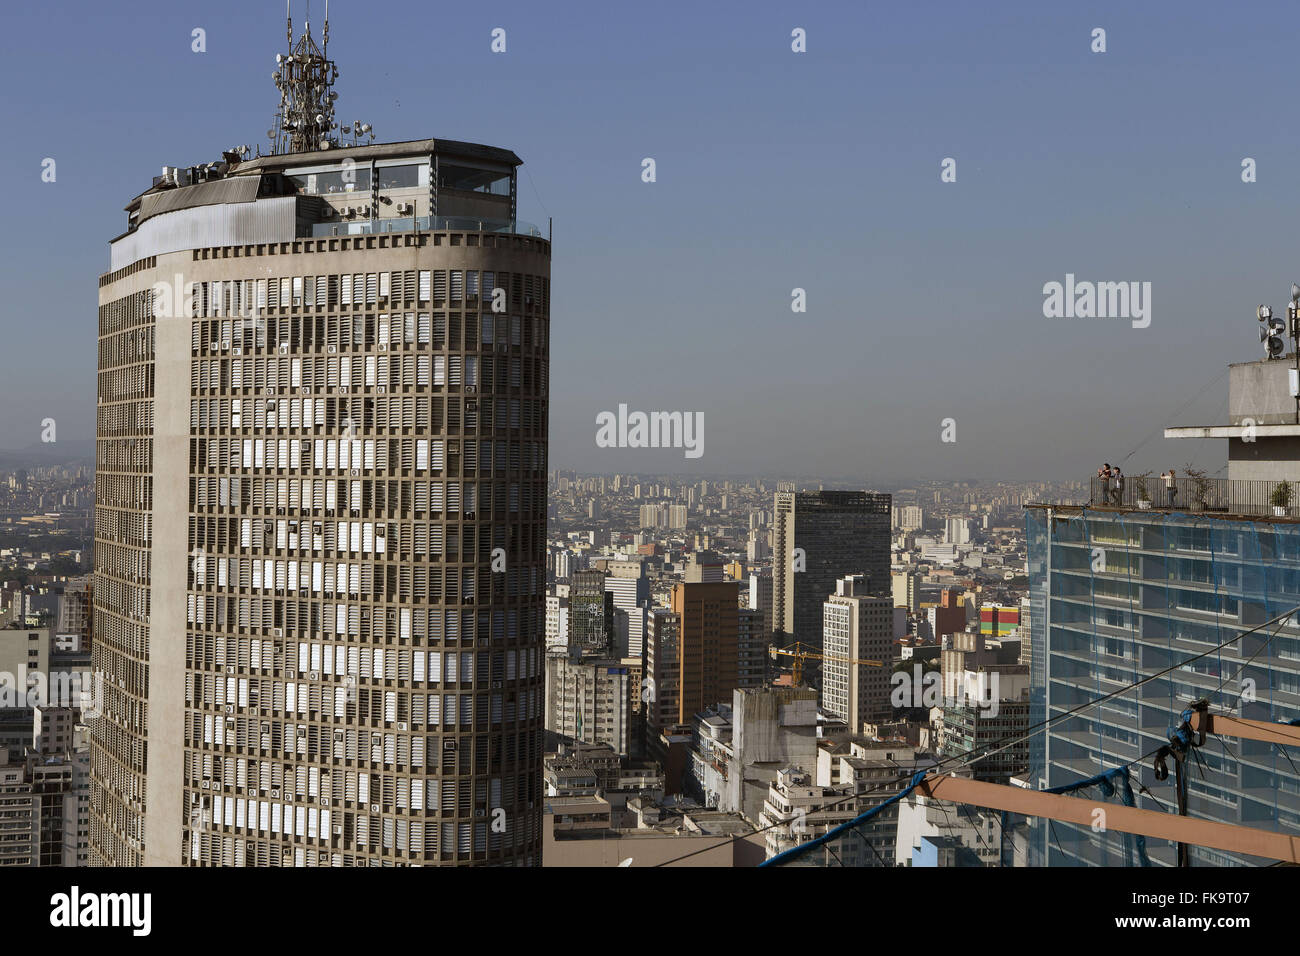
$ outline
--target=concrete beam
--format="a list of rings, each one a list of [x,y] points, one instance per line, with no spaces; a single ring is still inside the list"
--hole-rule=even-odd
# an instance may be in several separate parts
[[[924,780],[918,786],[919,791],[936,799],[1052,819],[1090,827],[1095,821],[1094,810],[1104,809],[1104,825],[1106,829],[1300,864],[1300,837],[1229,824],[1080,798],[982,782],[967,778],[946,775]]]

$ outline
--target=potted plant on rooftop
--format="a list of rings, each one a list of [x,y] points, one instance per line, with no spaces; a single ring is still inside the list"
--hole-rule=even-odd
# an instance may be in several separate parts
[[[1283,480],[1274,487],[1270,496],[1270,500],[1275,516],[1282,517],[1287,515],[1293,491],[1292,487],[1287,481]]]
[[[1147,479],[1151,477],[1150,472],[1135,475],[1135,487],[1138,507],[1142,510],[1150,510],[1153,505],[1148,492]]]
[[[1198,511],[1207,510],[1210,491],[1210,479],[1204,470],[1193,468],[1189,463],[1184,466],[1184,472],[1193,482],[1193,494],[1192,511]]]

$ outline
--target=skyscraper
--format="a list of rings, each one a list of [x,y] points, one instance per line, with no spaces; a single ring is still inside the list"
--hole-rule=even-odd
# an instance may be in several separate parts
[[[569,597],[569,648],[576,655],[608,656],[614,653],[616,628],[614,594],[605,587],[606,573],[601,570],[585,570],[573,573]]]
[[[645,575],[644,565],[638,561],[626,563],[610,570],[604,581],[605,590],[611,594],[615,610],[626,616],[626,637],[617,633],[615,652],[619,657],[642,658],[644,647],[645,621],[650,603],[649,579]]]
[[[675,584],[671,596],[671,608],[679,619],[677,724],[686,725],[695,713],[710,705],[727,701],[738,687],[740,650],[738,642],[739,586],[737,582],[691,580]]]
[[[1176,771],[1171,760],[1168,781],[1156,781],[1151,754],[1167,743],[1185,708],[1204,698],[1210,712],[1284,724],[1300,713],[1300,545],[1300,526],[1286,490],[1300,480],[1299,426],[1287,381],[1288,362],[1264,361],[1230,366],[1229,425],[1166,429],[1166,438],[1229,438],[1227,480],[1197,475],[1176,479],[1172,496],[1154,477],[1130,479],[1118,503],[1094,483],[1091,505],[1033,504],[1026,508],[1030,594],[1031,725],[1053,721],[1030,741],[1030,782],[1039,789],[1074,783],[1104,770],[1132,763],[1137,807],[1168,812]],[[1277,745],[1244,739],[1206,745],[1188,760],[1187,816],[1293,834],[1300,826],[1300,771]],[[1124,845],[1085,825],[1032,822],[1031,863],[1050,865],[1113,865],[1124,862]],[[1266,862],[1241,852],[1190,846],[1190,865],[1251,865]],[[1177,865],[1176,845],[1149,839],[1145,850],[1156,865]],[[1117,694],[1104,704],[1067,716],[1082,703]]]
[[[892,717],[890,675],[894,659],[892,597],[860,594],[858,589],[867,585],[863,575],[848,575],[836,582],[836,589],[823,603],[823,650],[827,657],[822,666],[822,707],[846,721],[852,733],[862,733],[863,723],[887,721]],[[880,661],[880,666],[852,663],[853,659]]]
[[[104,716],[92,725],[92,861],[112,865],[539,864],[542,730],[550,244],[515,218],[517,157],[510,150],[442,139],[363,145],[369,127],[335,128],[327,27],[320,47],[306,31],[275,73],[283,100],[271,154],[250,159],[247,148],[228,150],[217,163],[169,168],[128,205],[128,229],[111,243],[111,270],[100,277],[94,667],[105,675]]]
[[[783,644],[795,640],[820,648],[821,644],[823,601],[836,590],[836,580],[848,574],[867,574],[866,593],[891,595],[890,560],[890,495],[863,491],[822,491],[814,492],[779,491],[775,496],[772,623],[774,631],[783,632]]]

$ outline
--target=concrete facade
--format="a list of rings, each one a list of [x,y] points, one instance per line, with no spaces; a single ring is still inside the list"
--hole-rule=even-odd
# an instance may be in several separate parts
[[[94,667],[105,675],[105,713],[92,727],[92,859],[110,865],[296,865],[540,863],[550,246],[544,239],[513,232],[513,200],[432,186],[429,164],[512,171],[518,159],[503,149],[422,141],[349,150],[349,157],[374,169],[424,168],[423,202],[444,201],[437,213],[507,210],[506,226],[461,226],[368,218],[335,228],[356,193],[316,196],[305,207],[323,222],[297,220],[293,236],[275,240],[236,229],[217,246],[154,247],[140,225],[194,212],[181,192],[157,186],[130,206],[131,224],[113,271],[101,277]],[[264,189],[294,191],[343,160],[335,153],[311,153],[234,163],[224,175],[261,177]],[[504,809],[507,831],[489,830],[486,820]],[[143,200],[178,196],[170,211]]]

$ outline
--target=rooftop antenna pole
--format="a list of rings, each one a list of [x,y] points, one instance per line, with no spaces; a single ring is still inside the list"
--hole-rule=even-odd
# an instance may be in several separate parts
[[[326,0],[325,5],[325,11],[323,33],[322,55],[327,56],[329,29],[328,14],[329,16],[329,2]]]
[[[293,42],[293,34],[291,10],[291,0],[286,0],[286,18],[287,22],[286,33],[288,47],[292,50]]]

